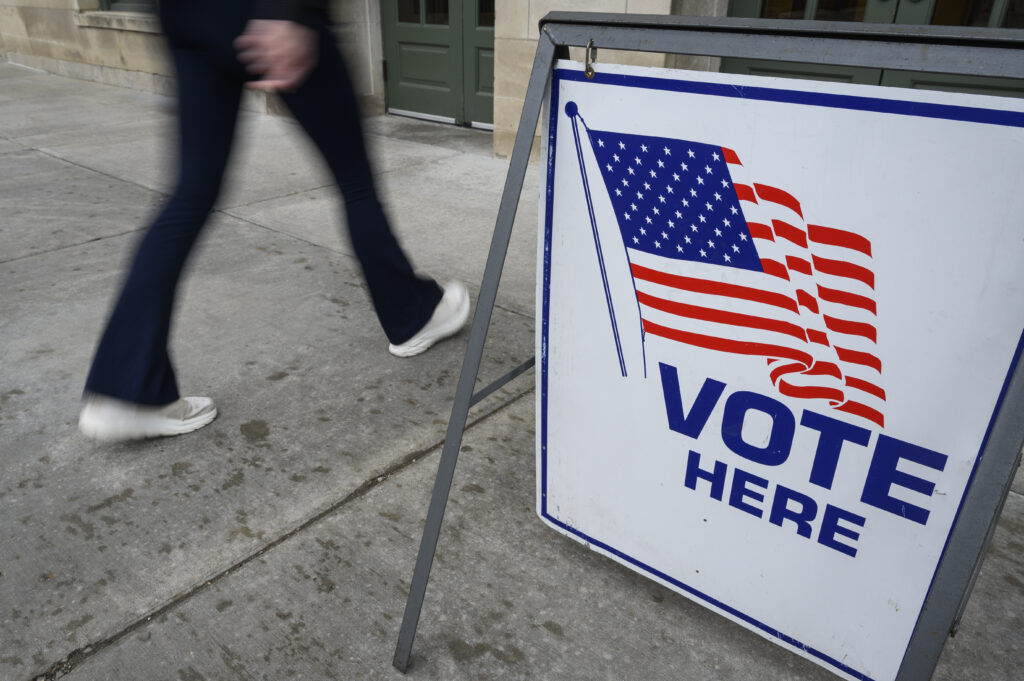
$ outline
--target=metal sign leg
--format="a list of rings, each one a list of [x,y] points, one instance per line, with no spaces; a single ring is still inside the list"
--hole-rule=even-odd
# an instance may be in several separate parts
[[[555,55],[555,45],[544,32],[538,46],[515,142],[468,343],[439,465],[393,662],[394,666],[403,673],[407,670],[423,601],[471,402],[493,308],[533,142],[534,132],[543,105],[544,93]]]

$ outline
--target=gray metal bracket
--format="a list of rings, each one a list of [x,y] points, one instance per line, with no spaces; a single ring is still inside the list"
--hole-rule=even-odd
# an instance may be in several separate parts
[[[722,56],[984,76],[1024,78],[1024,30],[826,22],[553,12],[541,19],[540,34],[465,355],[392,664],[403,673],[407,670],[470,406],[531,367],[533,358],[473,396],[474,388],[537,125],[555,59],[567,57],[569,46],[710,56]],[[931,677],[946,639],[967,600],[1017,466],[1024,435],[1024,371],[1019,364],[1013,370],[1000,411],[994,423],[901,666],[896,681],[925,681]]]
[[[522,112],[475,312],[465,357],[461,371],[422,538],[393,663],[402,673],[407,670],[422,605],[465,427],[497,292],[533,142],[533,132],[540,115],[544,90],[554,62],[555,46],[551,40],[542,38],[539,42],[528,87],[528,96]]]

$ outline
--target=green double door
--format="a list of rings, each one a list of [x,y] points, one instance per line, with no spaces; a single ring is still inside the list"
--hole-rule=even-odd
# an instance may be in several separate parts
[[[491,127],[493,119],[494,37],[495,0],[382,0],[381,15],[383,28],[387,106],[389,112],[478,127]]]
[[[855,21],[875,23],[885,23],[1024,28],[1024,0],[731,0],[729,16],[786,19],[811,19],[827,21]],[[757,75],[782,76],[917,88],[945,90],[1008,96],[1024,97],[1024,80],[974,77],[888,70],[763,61],[731,58],[723,60],[722,71]]]

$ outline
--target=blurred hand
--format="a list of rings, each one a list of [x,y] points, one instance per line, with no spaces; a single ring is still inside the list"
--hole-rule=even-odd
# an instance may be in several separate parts
[[[254,19],[248,22],[242,35],[237,38],[234,44],[239,59],[249,72],[261,76],[261,80],[248,83],[247,87],[266,91],[281,90],[288,91],[296,89],[303,83],[317,62],[318,38],[316,31],[297,23],[283,20]]]

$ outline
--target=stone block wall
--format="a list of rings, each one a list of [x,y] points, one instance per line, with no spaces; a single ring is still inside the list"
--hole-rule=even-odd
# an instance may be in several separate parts
[[[148,14],[102,11],[100,0],[0,0],[0,56],[7,61],[67,76],[168,95],[173,91],[172,70],[157,18]],[[339,43],[346,55],[355,88],[367,113],[380,113],[385,108],[382,69],[382,47],[379,0],[334,0],[332,9],[336,18]],[[273,99],[252,92],[245,100],[246,108],[279,113],[282,107]]]
[[[539,35],[538,22],[550,11],[578,11],[628,13],[632,14],[725,16],[729,0],[515,0],[497,3],[495,35],[494,131],[493,152],[498,156],[508,156],[512,150]],[[665,54],[603,50],[599,48],[598,61],[633,65],[711,70],[718,70],[718,60],[704,57],[684,57]],[[584,50],[572,47],[570,54],[571,58],[582,60]],[[539,148],[539,129],[535,133],[534,156]]]
[[[155,92],[170,91],[170,66],[164,45],[159,35],[159,24],[153,16],[130,13],[100,12],[99,0],[0,0],[0,39],[4,56],[7,61],[63,75]]]
[[[0,0],[0,56],[8,61],[67,76],[169,95],[173,90],[172,71],[157,19],[152,15],[101,11],[101,0]],[[726,15],[728,0],[501,0],[495,4],[494,154],[505,157],[511,152],[539,34],[538,21],[549,11],[589,11],[646,14]],[[354,84],[365,113],[382,113],[385,105],[380,0],[332,0],[339,44],[346,55]],[[718,59],[645,53],[616,52],[600,49],[599,61],[650,66],[718,70]],[[277,113],[284,111],[277,99],[252,92],[245,101],[246,108]],[[572,58],[582,59],[582,49],[573,49]]]

